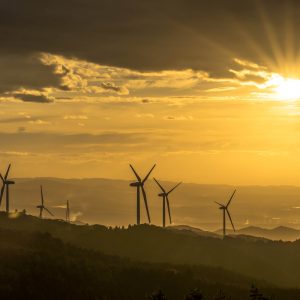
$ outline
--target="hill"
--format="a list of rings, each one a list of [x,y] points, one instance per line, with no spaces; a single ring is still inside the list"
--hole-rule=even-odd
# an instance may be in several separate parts
[[[178,300],[183,300],[185,295],[196,288],[200,290],[207,300],[220,299],[243,300],[248,299],[250,285],[255,280],[244,276],[218,268],[199,266],[160,264],[154,264],[139,262],[104,254],[97,251],[84,249],[64,243],[59,239],[53,237],[48,233],[31,233],[27,231],[12,230],[0,228],[0,299],[103,299],[128,300],[155,299],[150,297],[153,292],[160,289],[166,294],[167,299]],[[262,282],[257,282],[266,295],[272,295],[278,299],[293,300],[300,298],[300,290],[292,289],[280,289]],[[218,294],[224,297],[218,298]]]
[[[175,226],[171,226],[167,227],[167,229],[175,231],[181,231],[182,233],[195,235],[199,235],[205,237],[211,237],[218,238],[222,238],[222,235],[221,237],[218,230],[217,233],[218,234],[209,231],[205,231],[191,226],[183,225],[173,225]]]
[[[234,237],[228,237],[224,240],[217,238],[186,234],[181,231],[173,231],[150,225],[131,226],[127,229],[123,228],[109,228],[99,225],[87,226],[89,225],[80,226],[69,224],[62,221],[48,220],[41,220],[35,217],[22,215],[14,219],[9,218],[4,214],[0,214],[0,228],[14,230],[22,230],[28,232],[48,232],[66,242],[79,247],[103,252],[104,254],[115,255],[142,262],[195,265],[204,265],[208,267],[221,268],[260,280],[264,280],[283,287],[300,287],[300,241],[289,242],[262,240]]]

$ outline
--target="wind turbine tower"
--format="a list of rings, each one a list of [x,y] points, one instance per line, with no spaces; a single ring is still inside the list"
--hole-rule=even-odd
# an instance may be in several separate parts
[[[219,205],[219,209],[223,211],[223,239],[226,235],[226,214],[227,214],[231,223],[233,229],[235,232],[235,228],[230,214],[228,208],[236,192],[236,190],[235,189],[231,196],[227,204],[226,205],[222,204],[219,203],[215,201],[215,203]]]
[[[131,164],[130,163],[130,167],[135,175],[138,181],[130,183],[131,188],[132,187],[135,187],[137,192],[136,195],[137,199],[136,202],[137,207],[136,211],[137,213],[137,225],[140,225],[140,191],[142,191],[142,193],[146,210],[148,219],[148,222],[151,223],[150,215],[148,206],[147,197],[144,187],[144,185],[156,165],[154,163],[154,165],[150,170],[146,176],[143,180],[141,178],[135,170]]]
[[[43,188],[44,187],[40,186],[41,198],[41,205],[39,205],[36,207],[40,209],[40,212],[39,216],[42,220],[43,216],[43,210],[45,210],[52,216],[54,216],[50,211],[49,209],[45,207],[44,202]]]
[[[170,224],[172,224],[171,214],[169,200],[168,195],[178,187],[182,182],[179,183],[175,185],[172,189],[167,192],[166,191],[160,183],[154,178],[155,181],[161,190],[162,192],[157,196],[162,197],[163,203],[163,213],[162,211],[163,219],[163,227],[167,226],[166,225],[166,203],[167,205],[168,212]]]
[[[70,223],[70,211],[69,202],[67,199],[66,210],[66,222]]]
[[[6,212],[9,213],[10,207],[9,190],[9,186],[15,184],[15,182],[11,180],[8,179],[9,172],[11,167],[11,164],[9,164],[9,165],[6,172],[4,178],[0,173],[0,176],[2,181],[2,185],[0,197],[0,207],[1,205],[4,193],[5,191],[6,195]]]

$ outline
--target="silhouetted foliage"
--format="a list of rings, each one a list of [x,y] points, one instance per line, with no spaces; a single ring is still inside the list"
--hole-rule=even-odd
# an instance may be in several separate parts
[[[200,289],[196,289],[192,290],[189,294],[185,296],[185,300],[203,300],[204,298],[202,294],[199,290]]]
[[[226,296],[222,290],[219,290],[214,298],[214,300],[230,300],[230,297],[226,297]]]
[[[153,292],[149,299],[152,300],[167,300],[167,298],[164,294],[162,290],[158,289],[160,290]]]
[[[259,290],[256,286],[252,284],[251,288],[250,289],[250,299],[253,300],[269,300],[269,298],[265,297]]]
[[[198,299],[213,300],[220,299],[244,300],[249,298],[249,288],[254,279],[216,267],[196,265],[191,265],[189,260],[196,250],[200,252],[194,255],[204,255],[198,244],[199,242],[204,248],[211,244],[210,251],[218,251],[212,246],[221,245],[217,241],[178,234],[152,226],[133,226],[129,229],[108,229],[104,226],[99,225],[91,226],[76,226],[62,221],[42,220],[30,216],[22,215],[16,219],[9,219],[0,214],[0,299],[59,299],[142,300],[159,286],[168,299],[177,300],[183,300],[185,295],[195,287],[202,292],[203,298]],[[283,300],[291,300],[300,299],[300,291],[296,289],[282,289],[273,287],[257,279],[257,282],[266,295],[274,295],[274,299]],[[182,244],[186,246],[186,260],[189,264],[175,264],[177,256],[184,255],[176,251]],[[229,240],[227,247],[234,248],[250,242]],[[253,297],[264,297],[261,293],[253,288]],[[221,289],[226,298],[220,294],[216,299],[216,292]],[[122,258],[106,253],[122,254]],[[145,251],[145,256],[141,257],[141,251]],[[200,297],[199,293],[189,294]],[[291,258],[286,256],[287,264]],[[263,250],[260,257],[264,259]],[[137,259],[131,261],[128,257]],[[173,251],[168,250],[171,245]],[[289,246],[296,245],[290,242]],[[99,249],[107,254],[101,253]]]

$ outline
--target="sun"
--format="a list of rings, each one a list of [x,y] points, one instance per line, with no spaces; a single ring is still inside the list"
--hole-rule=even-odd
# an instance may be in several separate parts
[[[280,76],[275,80],[274,85],[274,94],[275,92],[277,98],[281,100],[296,100],[300,99],[300,79],[286,78]]]

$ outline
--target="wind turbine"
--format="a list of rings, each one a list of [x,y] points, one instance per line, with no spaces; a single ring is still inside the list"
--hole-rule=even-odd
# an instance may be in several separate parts
[[[66,222],[68,222],[69,224],[70,220],[70,213],[69,202],[67,199],[66,210]]]
[[[43,212],[44,208],[51,216],[55,216],[49,211],[49,209],[44,206],[44,201],[43,190],[42,186],[40,186],[41,196],[41,205],[39,205],[36,207],[40,209],[40,213],[39,216],[42,220],[43,216]]]
[[[181,182],[176,185],[170,190],[167,193],[166,191],[158,181],[154,178],[155,181],[160,188],[162,192],[163,193],[158,194],[159,197],[162,197],[163,201],[163,227],[165,227],[166,223],[166,219],[165,214],[166,216],[165,209],[167,203],[167,205],[169,218],[170,224],[172,223],[171,216],[171,214],[169,202],[168,195],[178,187],[182,182]]]
[[[148,220],[149,223],[151,223],[150,215],[148,206],[146,193],[144,187],[144,185],[154,168],[155,168],[156,164],[152,167],[144,179],[142,180],[135,170],[131,164],[130,163],[130,167],[135,175],[138,181],[136,182],[130,183],[131,188],[132,187],[136,187],[137,191],[137,225],[140,225],[140,190],[142,190],[143,197],[146,209]]]
[[[13,181],[8,179],[8,175],[11,167],[11,164],[9,164],[9,165],[6,172],[4,178],[0,173],[0,176],[2,181],[2,185],[0,197],[0,205],[1,205],[4,193],[5,191],[6,195],[6,212],[9,213],[9,186],[16,183]]]
[[[233,229],[235,232],[235,228],[230,214],[228,208],[236,192],[236,190],[235,189],[231,196],[227,204],[225,205],[219,203],[215,201],[215,203],[219,205],[219,209],[222,210],[223,210],[223,239],[226,235],[226,212],[230,220]]]

